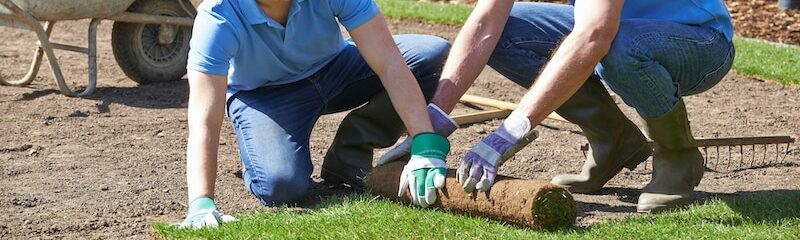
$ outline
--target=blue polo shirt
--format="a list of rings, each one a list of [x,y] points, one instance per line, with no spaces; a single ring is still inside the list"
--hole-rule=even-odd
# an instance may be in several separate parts
[[[629,0],[624,2],[621,18],[626,19],[640,18],[645,19],[658,19],[670,21],[683,24],[704,26],[713,28],[723,33],[730,42],[732,40],[734,33],[730,15],[723,0]],[[575,0],[569,0],[574,3]]]
[[[319,70],[336,57],[347,44],[340,31],[339,22],[348,30],[354,29],[376,16],[379,10],[373,0],[293,0],[285,27],[265,14],[254,0],[205,0],[200,4],[193,29],[187,69],[210,74],[228,76],[228,96],[240,90],[251,90],[259,87],[283,84],[300,80],[308,77]]]

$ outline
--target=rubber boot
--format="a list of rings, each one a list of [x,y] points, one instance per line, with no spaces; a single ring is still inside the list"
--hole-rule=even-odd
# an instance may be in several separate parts
[[[570,191],[576,193],[590,193],[600,191],[605,184],[625,167],[632,170],[651,155],[652,149],[647,143],[647,139],[642,133],[640,129],[623,114],[599,79],[592,77],[586,81],[582,87],[566,102],[555,112],[579,126],[589,142],[590,151],[580,173],[576,175],[572,174],[557,175],[552,179],[552,183],[566,188]]]
[[[693,188],[698,185],[703,176],[704,170],[703,158],[691,133],[685,106],[681,99],[671,111],[661,117],[645,119],[648,133],[656,144],[655,151],[653,155],[653,172],[651,181],[644,188],[639,198],[637,208],[638,212],[656,212],[675,208],[687,205],[693,202]]]
[[[333,142],[327,152],[322,165],[321,175],[326,184],[333,185],[346,184],[356,190],[364,190],[364,176],[372,169],[373,152],[374,148],[383,148],[391,146],[396,143],[398,139],[404,131],[404,126],[402,121],[395,111],[387,92],[383,91],[377,94],[365,105],[349,113],[340,124]]]

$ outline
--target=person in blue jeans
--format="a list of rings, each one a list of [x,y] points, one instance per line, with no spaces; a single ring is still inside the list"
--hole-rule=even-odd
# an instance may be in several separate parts
[[[406,128],[412,138],[411,159],[404,169],[403,193],[409,192],[417,205],[426,206],[436,201],[435,190],[444,186],[445,157],[449,151],[449,142],[440,134],[434,132],[431,121],[449,121],[434,125],[455,128],[442,111],[425,105],[436,89],[442,66],[449,50],[449,42],[437,37],[420,35],[403,35],[392,37],[377,6],[370,0],[206,0],[198,7],[187,68],[190,88],[188,111],[187,177],[189,208],[182,226],[191,227],[215,226],[233,218],[220,213],[213,199],[217,165],[218,143],[223,116],[227,113],[236,135],[244,170],[243,175],[245,186],[262,204],[269,206],[294,203],[306,197],[312,185],[312,163],[308,144],[314,124],[321,115],[351,110],[341,124],[323,163],[322,177],[330,184],[363,185],[360,178],[371,168],[373,148],[392,146]],[[353,41],[343,39],[338,23],[344,26],[351,36]]]
[[[497,169],[505,159],[528,143],[532,129],[554,111],[579,126],[589,142],[591,151],[580,173],[555,176],[551,182],[579,193],[597,192],[623,168],[632,169],[652,155],[653,159],[653,178],[644,188],[638,200],[637,211],[642,212],[663,211],[693,202],[693,188],[700,183],[704,170],[703,159],[692,136],[682,97],[703,92],[717,84],[730,69],[734,57],[733,32],[730,16],[722,0],[644,0],[634,1],[612,0],[578,0],[569,5],[542,3],[518,3],[506,1],[479,1],[455,41],[444,68],[438,89],[431,103],[449,113],[476,78],[486,64],[516,83],[529,89],[518,106],[498,129],[483,139],[464,156],[457,171],[458,178],[466,191],[489,191],[494,181]],[[622,113],[608,93],[603,82],[645,119],[647,135],[655,142],[654,152],[641,131]],[[396,148],[381,158],[379,164],[399,158],[406,149]]]

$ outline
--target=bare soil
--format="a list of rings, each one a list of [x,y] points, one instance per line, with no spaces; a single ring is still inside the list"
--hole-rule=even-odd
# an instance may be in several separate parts
[[[110,23],[106,22],[99,31],[99,90],[89,97],[71,98],[59,94],[46,66],[33,84],[25,87],[0,87],[0,175],[0,215],[7,216],[0,223],[0,239],[56,238],[148,238],[149,226],[155,221],[176,222],[183,218],[186,211],[185,162],[187,82],[182,81],[140,86],[125,77],[116,65],[110,49]],[[686,98],[694,133],[699,137],[768,135],[800,135],[800,88],[761,81],[731,74],[709,92]],[[573,125],[545,120],[545,126],[539,128],[541,137],[500,168],[501,174],[519,178],[547,180],[559,173],[578,172],[584,157],[577,147],[585,141]],[[707,172],[698,189],[698,197],[737,196],[760,192],[798,191],[800,187],[800,149],[792,145],[792,152],[782,164],[769,164],[732,171]],[[650,170],[643,165],[631,172],[624,171],[611,181],[603,192],[591,195],[577,194],[579,223],[584,225],[599,221],[633,215],[639,190],[649,180]],[[240,175],[241,164],[232,131],[227,122],[223,127],[220,148],[217,199],[224,212],[236,214],[265,209],[244,189]],[[35,42],[31,33],[4,28],[0,49],[0,76],[19,78],[26,69]],[[509,101],[517,101],[525,91],[488,68],[469,93]],[[451,138],[453,148],[448,165],[454,168],[460,157],[483,136],[498,126],[501,121],[496,120],[466,127],[456,132]],[[314,177],[319,182],[319,164],[335,133],[336,127],[344,115],[336,114],[320,118],[312,138],[312,155],[316,165]],[[424,33],[438,35],[452,40],[458,29],[452,26],[441,26],[409,21],[393,21],[391,26],[393,33]],[[68,78],[77,86],[85,85],[86,73],[85,56],[58,51],[59,59]],[[60,42],[84,45],[87,21],[59,24],[53,36]],[[316,186],[316,193],[303,206],[312,207],[319,196],[343,193],[347,191]],[[632,110],[623,106],[626,113],[635,116]],[[460,108],[459,113],[472,110]]]

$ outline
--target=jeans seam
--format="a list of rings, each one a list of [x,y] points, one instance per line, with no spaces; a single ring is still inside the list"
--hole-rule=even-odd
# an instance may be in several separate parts
[[[514,38],[510,38],[506,40],[504,40],[502,45],[500,46],[505,49],[510,49],[514,47],[519,45],[532,43],[539,44],[545,44],[556,45],[558,44],[552,41],[544,40],[542,40],[533,38],[521,37],[518,37]]]
[[[718,73],[723,70],[727,66],[732,65],[733,45],[732,43],[731,45],[728,49],[728,53],[727,53],[725,58],[719,66],[718,66],[713,70],[705,74],[699,82],[691,89],[687,90],[687,93],[693,92],[707,81],[709,77]],[[728,69],[731,67],[727,67]]]
[[[252,185],[254,179],[258,179],[266,173],[265,171],[260,171],[263,166],[255,166],[258,165],[255,160],[256,158],[246,140],[241,143],[239,143],[247,155],[249,164],[253,172],[250,178],[250,191],[257,196],[259,195],[252,191],[253,187]],[[245,140],[249,139],[250,135],[245,131],[241,130],[241,124],[237,122],[232,122],[237,132],[242,135],[242,139]],[[259,184],[258,189],[263,192],[267,192],[265,187],[264,184]]]
[[[640,75],[644,78],[648,88],[652,89],[656,89],[653,77],[646,71],[641,71],[643,61],[635,61],[636,65],[634,67],[636,70],[638,75]],[[632,49],[635,56],[647,56],[643,52],[640,42],[641,42],[639,36],[634,40]],[[673,103],[669,103],[669,101],[661,94],[654,99],[659,102],[661,106],[669,106],[668,111],[672,108]],[[680,95],[680,89],[677,89],[677,94]],[[648,35],[656,35],[654,34],[645,34]],[[674,85],[674,79],[673,82]]]
[[[307,78],[310,83],[315,89],[320,97],[320,98],[322,102],[322,112],[326,112],[325,111],[329,102],[329,100],[325,94],[324,93],[322,87],[319,83],[318,81],[320,74],[319,72],[315,73],[311,77]]]
[[[660,37],[670,38],[669,39],[682,41],[691,42],[696,44],[707,45],[714,43],[720,37],[720,33],[712,29],[713,35],[710,39],[705,39],[699,40],[687,37],[683,35],[677,34],[670,32],[655,32],[645,33],[635,37],[633,40],[634,44],[638,46],[641,41],[645,40],[649,40]]]

